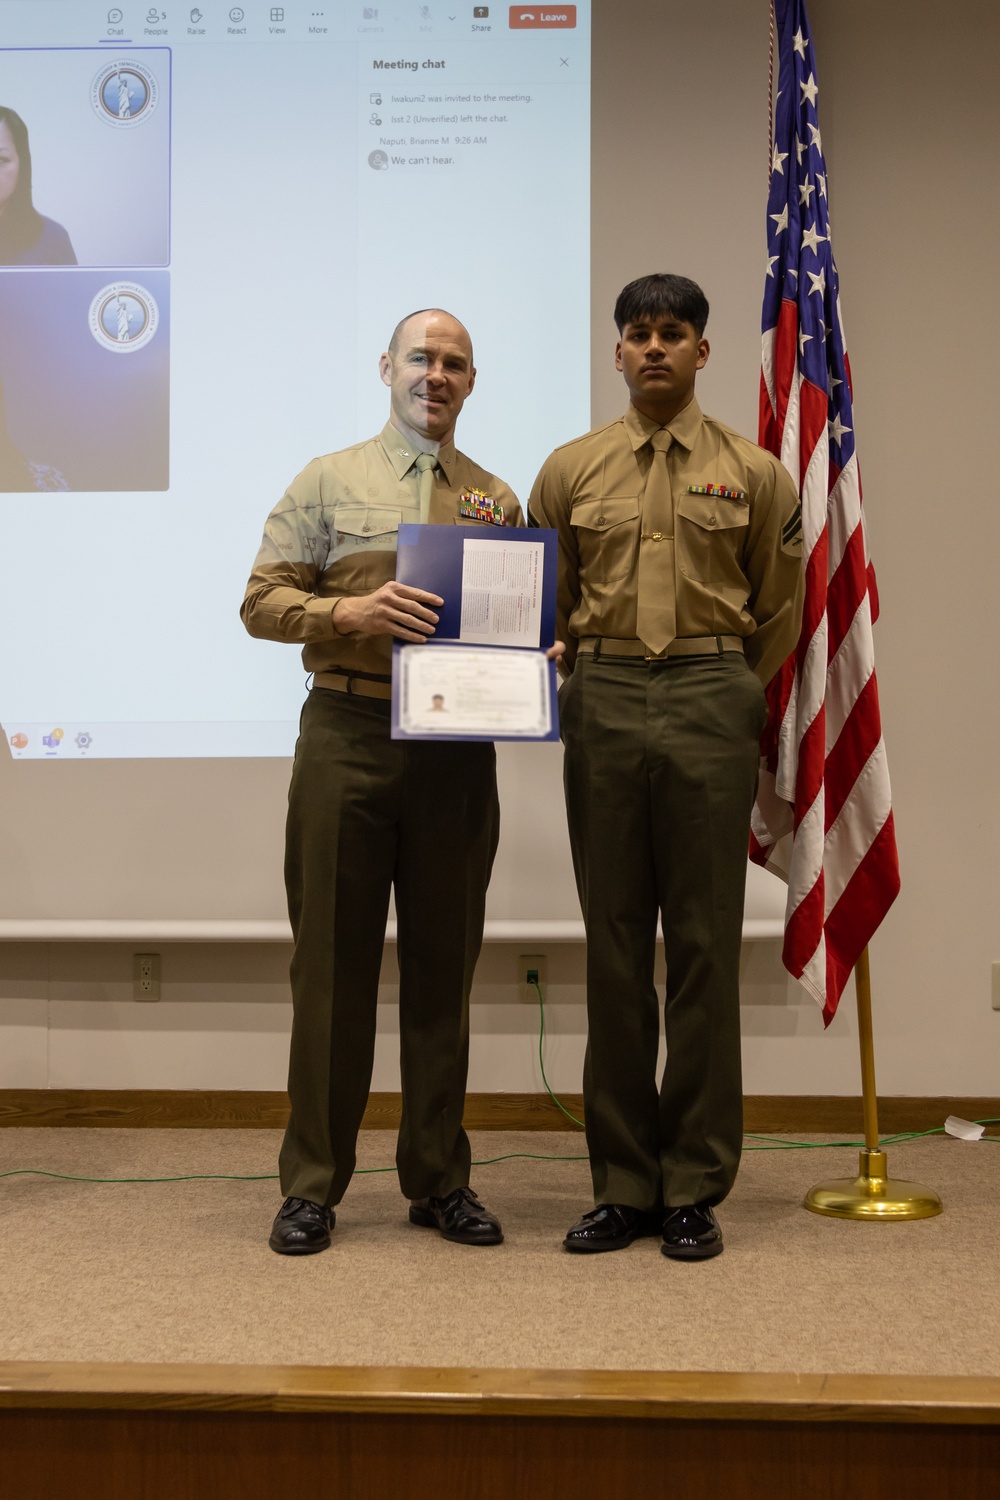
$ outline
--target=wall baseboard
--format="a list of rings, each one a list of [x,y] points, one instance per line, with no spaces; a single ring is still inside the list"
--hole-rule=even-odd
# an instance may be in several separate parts
[[[287,1095],[280,1091],[176,1090],[0,1089],[0,1127],[183,1128],[283,1129],[288,1115]],[[860,1096],[748,1096],[745,1101],[745,1130],[755,1133],[847,1132],[858,1139],[862,1134],[862,1110]],[[480,1093],[467,1096],[465,1123],[468,1129],[557,1131],[574,1129],[546,1094]],[[879,1098],[879,1125],[884,1134],[941,1127],[947,1115],[956,1114],[968,1119],[1000,1119],[1000,1098],[896,1096]],[[401,1101],[399,1093],[372,1093],[363,1123],[366,1129],[394,1129],[398,1127]],[[560,1096],[570,1113],[582,1119],[582,1096],[576,1092]]]

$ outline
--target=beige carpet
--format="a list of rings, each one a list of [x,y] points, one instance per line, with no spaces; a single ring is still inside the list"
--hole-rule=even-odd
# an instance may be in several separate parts
[[[937,1139],[893,1148],[889,1166],[895,1176],[921,1179],[941,1191],[946,1211],[937,1219],[896,1226],[822,1220],[799,1207],[803,1191],[820,1178],[853,1174],[857,1158],[851,1150],[747,1153],[736,1190],[720,1212],[728,1247],[721,1259],[698,1265],[669,1263],[650,1240],[609,1256],[569,1256],[559,1248],[564,1230],[591,1201],[585,1162],[509,1161],[475,1169],[473,1183],[503,1219],[508,1241],[500,1248],[450,1246],[434,1232],[409,1227],[394,1173],[357,1177],[340,1209],[332,1250],[310,1258],[282,1258],[268,1251],[265,1238],[279,1199],[274,1181],[96,1185],[25,1176],[0,1179],[0,1359],[409,1365],[1000,1375],[1000,1273],[1000,1145]],[[270,1131],[0,1130],[0,1170],[28,1166],[100,1176],[273,1172],[279,1137]],[[517,1151],[577,1153],[582,1138],[572,1135],[479,1133],[472,1142],[477,1159]],[[395,1142],[391,1132],[369,1132],[362,1140],[361,1166],[390,1165]]]

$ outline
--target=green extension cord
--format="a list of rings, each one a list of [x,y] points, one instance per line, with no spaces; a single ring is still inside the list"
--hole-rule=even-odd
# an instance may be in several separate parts
[[[0,1178],[22,1175],[39,1175],[61,1180],[102,1184],[151,1184],[211,1180],[240,1181],[275,1181],[279,1174],[188,1174],[168,1177],[102,1178],[79,1176],[38,1169],[15,1169],[0,1172]],[[822,1142],[790,1141],[784,1138],[747,1133],[743,1140],[766,1143],[744,1146],[744,1151],[779,1150],[814,1150],[863,1148],[866,1142],[857,1140]],[[540,1018],[538,1052],[541,1075],[547,1094],[562,1113],[573,1125],[583,1129],[583,1123],[568,1111],[551,1088],[546,1075],[544,1061],[545,1020],[544,1003],[540,983],[534,979],[533,984],[538,994]],[[479,1167],[516,1159],[552,1161],[587,1161],[587,1155],[547,1155],[532,1153],[510,1153],[501,1156],[473,1161],[471,1165]],[[943,1126],[923,1131],[903,1132],[881,1138],[880,1147],[893,1146],[921,1138],[945,1133]],[[370,1175],[396,1171],[395,1165],[378,1168],[355,1169],[355,1175]],[[998,1118],[973,1122],[982,1125],[1000,1124]],[[982,1138],[1000,1144],[1000,1136]]]

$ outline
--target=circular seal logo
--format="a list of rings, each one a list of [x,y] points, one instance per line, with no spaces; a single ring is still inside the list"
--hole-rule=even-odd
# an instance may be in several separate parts
[[[131,353],[147,345],[155,335],[159,318],[156,301],[146,288],[131,282],[118,282],[102,288],[92,300],[89,311],[89,327],[96,341],[103,347],[117,353]]]
[[[110,62],[96,75],[91,86],[91,102],[96,112],[105,122],[114,126],[128,128],[142,123],[149,118],[156,106],[159,91],[156,78],[145,65],[130,58],[122,58]]]

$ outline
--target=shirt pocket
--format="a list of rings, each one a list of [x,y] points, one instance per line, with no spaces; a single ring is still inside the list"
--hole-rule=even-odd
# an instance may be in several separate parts
[[[750,517],[749,502],[722,497],[685,493],[678,501],[675,541],[680,572],[688,578],[721,590],[742,590],[746,595],[746,579],[741,566],[742,552]]]
[[[402,514],[398,508],[353,506],[337,506],[333,515],[330,558],[332,567],[336,570],[333,582],[345,590],[370,590],[394,576],[398,529]]]
[[[580,501],[572,507],[571,524],[576,529],[581,579],[599,585],[614,583],[628,576],[635,566],[639,535],[639,497],[635,495],[606,497],[595,500]]]

